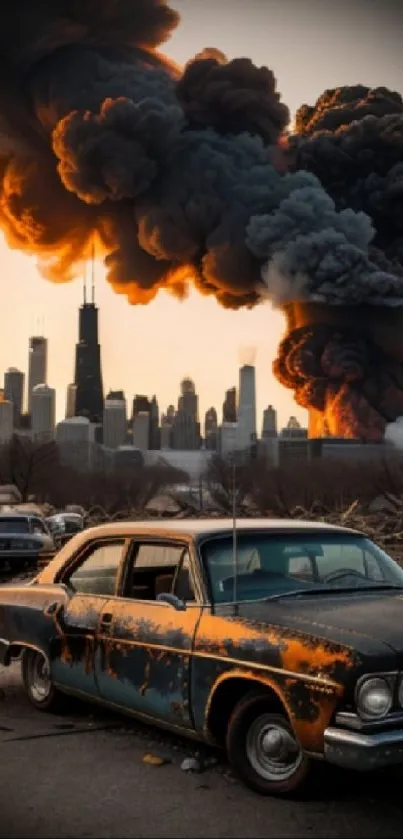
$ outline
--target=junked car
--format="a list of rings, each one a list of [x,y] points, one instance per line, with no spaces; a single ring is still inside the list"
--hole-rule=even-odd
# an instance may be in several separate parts
[[[6,512],[8,513],[0,513],[0,571],[6,567],[12,573],[17,573],[23,569],[25,565],[35,565],[39,560],[48,561],[55,555],[55,545],[51,534],[45,522],[40,516],[28,513]]]
[[[238,776],[257,793],[291,795],[308,781],[311,764],[320,759],[351,769],[368,770],[403,762],[403,569],[362,532],[326,524],[281,520],[242,520],[234,528],[230,520],[123,522],[98,526],[75,535],[29,585],[0,586],[0,661],[7,666],[21,652],[23,682],[33,706],[46,710],[57,709],[69,694],[97,702],[202,741],[224,747]]]

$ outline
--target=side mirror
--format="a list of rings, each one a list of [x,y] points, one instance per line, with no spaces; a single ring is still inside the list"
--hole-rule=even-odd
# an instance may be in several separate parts
[[[157,596],[157,602],[161,602],[166,603],[171,606],[178,611],[186,611],[186,605],[184,601],[180,599],[175,595],[171,593],[162,593]]]

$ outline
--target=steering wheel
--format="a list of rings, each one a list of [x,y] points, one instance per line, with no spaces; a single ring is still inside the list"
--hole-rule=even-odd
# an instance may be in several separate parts
[[[354,569],[342,568],[334,571],[323,577],[323,582],[327,583],[330,582],[334,582],[342,578],[348,577],[352,577],[356,579],[367,579],[364,574]]]

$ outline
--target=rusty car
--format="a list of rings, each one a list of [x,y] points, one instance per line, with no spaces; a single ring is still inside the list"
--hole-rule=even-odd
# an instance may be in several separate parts
[[[368,770],[403,762],[403,569],[362,532],[321,522],[245,519],[234,524],[231,520],[186,520],[106,523],[79,533],[29,583],[0,586],[0,662],[6,666],[20,655],[25,689],[36,709],[56,710],[72,695],[93,701],[226,750],[232,767],[242,781],[261,794],[290,795],[303,790],[316,759],[352,769]]]

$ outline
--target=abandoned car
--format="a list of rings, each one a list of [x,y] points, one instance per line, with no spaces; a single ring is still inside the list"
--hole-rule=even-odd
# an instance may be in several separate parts
[[[320,523],[280,520],[242,520],[235,527],[229,519],[107,523],[75,535],[30,584],[0,586],[0,660],[5,666],[21,652],[24,686],[33,705],[46,711],[60,706],[68,693],[95,701],[203,741],[225,747],[234,770],[246,784],[261,794],[290,795],[307,781],[313,758],[364,771],[403,761],[403,569],[361,532]]]
[[[12,572],[20,572],[27,564],[36,567],[38,561],[52,558],[56,550],[53,538],[43,518],[35,514],[16,512],[0,513],[0,569],[7,568]]]

